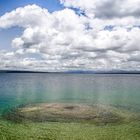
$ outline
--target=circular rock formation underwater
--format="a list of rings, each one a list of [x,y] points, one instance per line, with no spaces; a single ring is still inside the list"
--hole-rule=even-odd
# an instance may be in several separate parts
[[[107,124],[111,123],[116,124],[121,123],[132,122],[130,121],[140,120],[140,115],[137,113],[132,112],[123,108],[120,108],[112,106],[100,105],[96,104],[92,105],[84,104],[79,104],[61,103],[41,103],[43,104],[28,105],[17,108],[12,110],[4,115],[3,117],[9,120],[11,120],[17,122],[29,121],[38,122],[50,121],[53,122],[74,122],[91,123],[99,125],[103,124]]]

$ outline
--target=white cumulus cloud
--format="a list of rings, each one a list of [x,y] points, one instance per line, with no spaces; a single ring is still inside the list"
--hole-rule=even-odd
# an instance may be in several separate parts
[[[88,2],[85,0],[60,0],[61,4],[67,7],[62,10],[49,13],[47,9],[40,7],[36,5],[28,5],[24,7],[20,7],[0,17],[0,29],[5,29],[13,27],[19,27],[23,28],[22,35],[12,39],[12,43],[13,51],[0,50],[0,68],[24,69],[37,70],[54,71],[77,70],[118,70],[122,69],[127,70],[140,70],[140,45],[139,47],[140,41],[139,37],[140,35],[140,11],[138,7],[140,3],[139,0],[134,0],[133,3],[129,0],[102,0],[104,1],[96,0],[88,0]],[[76,8],[77,10],[73,9]]]

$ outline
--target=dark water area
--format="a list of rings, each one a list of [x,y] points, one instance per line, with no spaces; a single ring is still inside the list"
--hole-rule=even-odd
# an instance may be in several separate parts
[[[36,73],[0,73],[0,114],[12,108],[20,105],[40,103],[78,103],[99,104],[112,105],[120,107],[125,107],[126,109],[133,110],[140,112],[140,75],[136,74],[97,74],[58,74]]]

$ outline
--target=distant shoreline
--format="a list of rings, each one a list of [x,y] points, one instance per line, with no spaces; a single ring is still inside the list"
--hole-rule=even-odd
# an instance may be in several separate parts
[[[69,71],[55,72],[40,71],[36,71],[22,70],[0,70],[0,73],[41,73],[56,74],[140,74],[140,71]]]

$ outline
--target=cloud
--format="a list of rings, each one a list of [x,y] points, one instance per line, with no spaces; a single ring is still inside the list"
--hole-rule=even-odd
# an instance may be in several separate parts
[[[0,17],[0,28],[5,29],[13,27],[20,27],[24,29],[21,35],[13,39],[12,42],[13,51],[0,51],[0,68],[10,68],[23,69],[40,70],[53,71],[76,70],[117,70],[121,69],[134,70],[140,70],[140,64],[139,62],[140,58],[140,40],[139,38],[140,34],[140,30],[139,26],[140,22],[139,15],[139,9],[138,7],[139,1],[135,0],[134,4],[127,0],[113,0],[103,0],[102,2],[98,0],[89,0],[88,3],[84,0],[61,0],[61,3],[66,7],[62,10],[49,13],[47,9],[40,7],[36,5],[30,5],[23,7],[18,8]],[[76,12],[72,7],[73,8],[77,8]],[[80,13],[77,13],[78,9]]]
[[[105,0],[99,1],[101,0],[88,0],[88,2],[85,0],[60,0],[61,4],[64,4],[64,6],[69,7],[77,8],[84,12],[85,12],[86,15],[90,17],[104,18],[108,18],[107,19],[119,17],[120,18],[128,16],[140,17],[140,8],[139,10],[140,1],[138,0]]]

